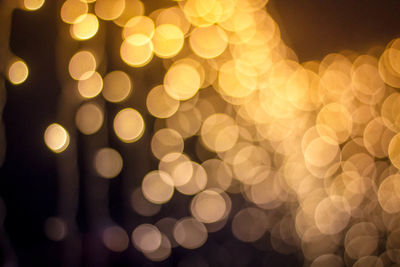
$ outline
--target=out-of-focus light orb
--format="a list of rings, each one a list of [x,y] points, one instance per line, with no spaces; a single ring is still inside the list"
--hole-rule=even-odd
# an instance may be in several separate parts
[[[177,26],[170,24],[162,24],[156,28],[152,39],[154,52],[158,57],[165,58],[170,58],[178,54],[181,50],[183,46],[184,42],[184,36],[181,30]]]
[[[316,258],[312,263],[310,267],[341,267],[345,265],[343,265],[343,261],[338,255],[330,254],[325,254]]]
[[[136,16],[132,18],[124,25],[123,34],[123,38],[127,39],[128,37],[139,34],[139,35],[143,35],[149,39],[150,41],[154,34],[154,32],[155,26],[153,20],[150,18],[146,16]]]
[[[95,12],[97,16],[104,20],[113,20],[118,18],[123,12],[125,8],[125,0],[97,0],[95,4]]]
[[[61,8],[61,19],[66,23],[71,24],[78,23],[85,17],[81,16],[87,14],[88,10],[88,5],[84,2],[86,1],[76,0],[68,0],[63,3],[63,4]]]
[[[71,27],[71,34],[74,39],[79,40],[87,40],[93,37],[97,32],[99,28],[99,23],[97,17],[93,14],[85,14],[80,16],[83,16],[76,19],[80,22],[74,23]]]
[[[400,169],[400,133],[396,134],[391,140],[389,144],[389,156],[390,160],[394,166],[398,169]]]
[[[67,226],[65,221],[60,218],[55,217],[51,217],[46,220],[46,221],[44,225],[44,231],[47,237],[48,238],[53,241],[60,241],[64,239],[67,234],[68,231]]]
[[[92,98],[97,96],[101,91],[103,87],[103,80],[101,76],[98,72],[94,72],[91,76],[86,79],[79,80],[78,85],[78,90],[81,96],[85,98]]]
[[[122,13],[118,18],[114,19],[114,21],[118,26],[123,27],[124,27],[130,18],[137,16],[141,16],[144,14],[145,8],[144,3],[139,0],[125,0],[125,7]]]
[[[220,55],[224,52],[227,47],[228,43],[228,37],[223,29],[216,25],[213,25],[208,27],[202,27],[194,29],[191,34],[189,39],[190,45],[194,53],[201,57],[209,59],[214,58]]]
[[[187,34],[190,28],[190,23],[186,18],[183,12],[179,7],[175,6],[173,7],[167,8],[162,10],[158,15],[156,21],[156,25],[158,26],[164,24],[172,24],[177,26],[182,32],[185,36]]]
[[[346,141],[350,135],[352,131],[352,120],[351,115],[346,108],[346,107],[339,103],[331,103],[324,106],[320,111],[317,117],[316,124],[317,122],[317,129],[322,138],[330,138],[334,142],[342,143]]]
[[[110,250],[116,252],[121,252],[127,249],[129,244],[129,237],[126,231],[122,228],[118,226],[113,226],[106,228],[103,233],[102,238],[104,245]]]
[[[395,174],[387,177],[382,181],[379,187],[378,192],[378,199],[379,203],[383,210],[390,214],[398,213],[400,210],[400,176],[399,174]]]
[[[204,223],[213,223],[218,221],[222,219],[226,211],[227,207],[224,198],[217,192],[213,190],[205,190],[196,195],[193,199],[191,203],[191,211],[193,216],[198,220]]]
[[[190,249],[195,249],[201,247],[206,241],[208,237],[207,230],[204,224],[191,217],[186,217],[178,221],[175,226],[173,232],[174,237],[178,244],[185,248]]]
[[[136,141],[140,139],[144,132],[145,128],[145,124],[141,114],[134,109],[130,108],[126,108],[117,113],[114,120],[114,129],[116,134],[120,140],[126,143],[131,143]]]
[[[170,67],[164,78],[164,87],[167,93],[173,98],[177,100],[187,100],[191,98],[196,94],[199,89],[201,85],[201,80],[200,75],[196,68],[188,64],[184,63],[178,63]]]
[[[264,212],[257,208],[246,208],[238,212],[234,217],[232,221],[232,232],[236,238],[244,242],[254,242],[262,237],[266,230],[266,223],[268,219]]]
[[[330,235],[336,234],[342,231],[347,225],[350,219],[350,206],[345,198],[341,196],[334,195],[325,198],[318,204],[315,210],[314,217],[317,228],[324,234]]]
[[[146,253],[153,252],[157,250],[160,246],[162,241],[162,236],[158,228],[153,225],[149,224],[142,224],[137,227],[136,227],[132,233],[132,241],[135,247],[139,250]]]
[[[168,118],[176,113],[180,105],[180,101],[173,98],[167,94],[163,86],[159,85],[150,90],[147,96],[146,101],[146,106],[150,114],[158,118]]]
[[[192,161],[191,163],[193,171],[193,174],[188,182],[182,185],[178,186],[176,186],[177,191],[178,191],[183,194],[188,195],[194,195],[198,193],[203,190],[206,186],[208,181],[207,174],[205,170],[201,165],[197,163]]]
[[[121,171],[123,166],[123,161],[121,155],[115,150],[111,148],[102,148],[96,153],[94,161],[94,165],[95,169],[99,175],[105,178],[113,178],[117,176]]]
[[[113,103],[120,102],[126,99],[131,93],[133,86],[133,84],[128,74],[122,71],[113,71],[109,73],[104,77],[104,85],[102,93],[104,98],[108,101]]]
[[[123,42],[120,49],[120,55],[123,61],[130,66],[135,67],[140,67],[144,66],[149,63],[152,59],[154,54],[153,53],[153,45],[150,38],[143,34],[135,34],[126,38]]]
[[[184,148],[184,141],[181,135],[175,130],[167,128],[165,128],[157,131],[153,136],[151,142],[151,149],[154,156],[160,160],[165,156],[170,153],[182,153]]]
[[[192,163],[189,158],[189,157],[181,153],[169,153],[160,160],[159,165],[159,169],[168,173],[172,179],[175,186],[183,186],[189,182],[193,175],[193,167]]]
[[[87,104],[82,105],[78,110],[75,117],[75,122],[78,129],[84,134],[88,135],[96,133],[101,127],[103,123],[104,117],[103,112],[99,106],[93,103],[85,103]]]
[[[174,190],[174,184],[169,174],[165,172],[161,171],[152,171],[146,175],[143,179],[142,184],[142,189],[143,193],[147,200],[155,204],[160,204],[168,202],[171,198],[173,194]]]
[[[160,247],[156,250],[152,252],[144,252],[144,255],[149,259],[152,261],[160,262],[166,259],[170,256],[171,252],[171,243],[167,236],[163,233],[162,234],[162,238]]]
[[[13,62],[10,66],[8,70],[8,78],[10,82],[16,85],[23,83],[27,78],[29,73],[29,70],[26,64],[26,63],[21,60],[20,60]]]
[[[236,143],[239,137],[239,128],[234,120],[228,115],[222,113],[218,113],[210,116],[205,120],[202,126],[201,131],[201,139],[208,149],[212,151],[221,152],[226,151],[232,148]]]
[[[68,132],[60,125],[56,123],[52,123],[54,124],[49,125],[45,131],[44,135],[44,139],[45,143],[49,149],[56,153],[60,153],[62,152],[68,147],[70,139]]]
[[[42,7],[45,2],[45,0],[24,0],[24,7],[28,10],[33,11],[38,9]]]
[[[155,204],[147,200],[143,194],[143,193],[140,186],[133,191],[131,195],[131,199],[130,200],[131,206],[135,212],[142,216],[152,216],[156,214],[160,211],[162,206],[157,204]]]
[[[91,52],[85,50],[75,53],[71,58],[71,59],[69,63],[69,72],[72,78],[76,80],[83,80],[87,79],[94,74],[95,70],[97,66],[96,60],[94,56]]]

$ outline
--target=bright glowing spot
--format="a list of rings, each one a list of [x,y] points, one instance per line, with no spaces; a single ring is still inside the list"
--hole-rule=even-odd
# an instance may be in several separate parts
[[[16,85],[23,83],[26,80],[28,76],[29,71],[27,65],[22,60],[18,60],[18,61],[13,62],[9,68],[8,73],[8,77],[10,82]]]
[[[191,211],[194,217],[198,220],[205,223],[213,223],[218,221],[223,218],[227,208],[224,198],[217,192],[213,190],[205,190],[194,197],[191,203]]]
[[[158,118],[166,118],[170,117],[176,113],[180,105],[180,101],[173,98],[168,95],[162,85],[160,85],[153,88],[148,94],[146,100],[146,104],[147,108],[151,115]]]
[[[80,22],[84,17],[83,15],[87,14],[88,10],[88,5],[84,1],[76,0],[68,0],[63,3],[63,4],[61,8],[61,19],[66,23],[72,24]]]
[[[24,0],[24,7],[28,10],[29,10],[33,11],[38,9],[42,7],[45,1],[46,0]]]
[[[78,22],[72,25],[71,26],[71,34],[74,39],[79,40],[86,40],[92,38],[97,32],[99,27],[99,23],[97,17],[93,14],[85,14],[80,16],[82,16],[83,17],[78,17]]]
[[[161,204],[169,201],[173,195],[174,189],[174,185],[172,180],[170,176],[166,172],[160,171],[152,171],[146,175],[143,179],[142,184],[142,189],[143,193],[147,200],[153,203],[157,204]]]
[[[228,38],[224,30],[217,25],[213,25],[208,27],[202,27],[194,29],[191,34],[189,39],[190,45],[194,53],[201,57],[209,59],[210,58],[214,58],[222,54],[225,50],[228,44]]]
[[[177,26],[170,24],[163,24],[156,28],[152,39],[154,51],[156,55],[162,58],[169,58],[174,56],[178,54],[182,48],[184,43],[184,36],[181,30]]]
[[[201,81],[199,73],[193,66],[183,63],[173,65],[170,69],[169,69],[164,78],[164,86],[167,93],[173,98],[177,100],[186,100],[192,98],[196,94],[199,89],[201,85]]]
[[[123,12],[125,8],[125,0],[97,0],[95,4],[95,12],[97,16],[104,20],[113,20],[118,18]]]
[[[116,134],[123,142],[130,143],[134,142],[141,138],[144,132],[145,126],[144,120],[139,112],[131,108],[127,108],[122,110],[115,116],[114,123],[114,129]]]
[[[101,76],[98,72],[94,72],[91,76],[86,79],[83,79],[79,80],[78,85],[78,90],[81,96],[87,98],[92,98],[97,96],[101,91],[103,87],[103,80]]]
[[[96,170],[99,175],[105,178],[113,178],[117,176],[121,171],[123,166],[123,161],[121,155],[115,150],[111,148],[102,148],[96,153],[94,161],[94,166]]]
[[[156,251],[160,246],[162,241],[162,236],[158,228],[150,224],[142,224],[137,227],[136,227],[132,233],[132,240],[135,247],[139,250],[147,253]]]
[[[45,131],[44,136],[44,138],[45,142],[49,149],[56,153],[60,153],[62,152],[68,147],[69,143],[69,136],[68,132],[60,125],[55,123],[50,125],[49,125]]]
[[[219,114],[214,114],[208,117],[204,122],[201,129],[201,139],[208,149],[219,152],[226,151],[232,148],[236,143],[238,139],[239,135],[239,128],[236,123],[229,115],[218,113]]]
[[[139,0],[125,0],[125,7],[121,15],[116,19],[114,21],[118,26],[123,27],[125,26],[129,19],[130,19],[136,16],[141,16],[144,14],[145,8],[143,3]]]
[[[153,56],[153,45],[150,39],[146,35],[140,34],[134,34],[125,39],[122,44],[120,50],[120,54],[123,61],[127,64],[133,67],[141,67],[147,64],[152,60]]]
[[[137,16],[132,18],[128,21],[124,27],[123,32],[123,38],[127,38],[133,35],[144,35],[148,39],[150,40],[153,36],[154,32],[154,28],[155,28],[153,20],[151,18],[144,16]]]
[[[69,72],[72,78],[76,80],[87,79],[94,74],[95,70],[97,66],[96,60],[92,53],[88,51],[80,51],[75,54],[72,57],[69,63]]]

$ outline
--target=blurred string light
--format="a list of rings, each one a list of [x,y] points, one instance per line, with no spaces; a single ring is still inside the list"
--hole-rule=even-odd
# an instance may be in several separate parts
[[[178,246],[190,249],[201,247],[207,240],[209,233],[221,230],[227,223],[236,238],[244,242],[256,242],[269,233],[272,249],[287,255],[301,250],[307,266],[388,266],[399,263],[399,252],[400,170],[400,95],[396,89],[400,88],[400,39],[392,40],[382,52],[372,48],[367,54],[349,53],[330,53],[320,61],[299,62],[296,55],[281,39],[279,27],[265,9],[268,0],[197,0],[171,1],[171,6],[146,13],[146,3],[138,0],[65,0],[60,7],[61,20],[71,28],[66,32],[79,46],[66,61],[70,83],[80,97],[75,110],[74,125],[66,127],[53,123],[44,132],[45,143],[54,153],[68,153],[71,132],[76,128],[85,135],[93,135],[105,128],[107,117],[111,117],[113,134],[127,146],[139,140],[151,124],[129,101],[134,91],[145,91],[147,112],[156,119],[150,146],[154,157],[159,160],[158,169],[149,171],[143,178],[140,187],[132,189],[131,202],[134,211],[144,217],[154,215],[177,194],[192,196],[188,217],[178,218],[165,217],[155,224],[145,223],[134,228],[130,238],[134,247],[152,261],[161,261],[169,257],[172,248]],[[120,59],[131,69],[145,67],[156,57],[161,58],[165,71],[162,83],[152,88],[138,88],[130,73],[120,70],[104,71],[104,59],[102,38],[105,21],[113,21],[120,29],[120,37],[113,41],[118,42]],[[105,178],[117,178],[129,162],[116,148],[100,147],[91,158],[96,175]],[[115,252],[125,251],[129,245],[128,229],[113,225],[104,229],[102,239],[105,247]],[[22,60],[9,59],[5,75],[15,86],[25,81],[30,70]],[[45,227],[47,236],[53,240],[62,240],[68,233],[67,225],[59,218],[49,218]],[[40,8],[45,1],[24,0],[22,8],[33,10]],[[246,202],[245,207],[232,207],[231,194],[241,194]],[[185,140],[193,138],[196,148],[189,155]],[[118,110],[114,115],[104,108],[105,102],[113,103]]]

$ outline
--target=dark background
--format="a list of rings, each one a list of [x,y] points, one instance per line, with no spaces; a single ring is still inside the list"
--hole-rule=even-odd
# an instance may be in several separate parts
[[[11,51],[26,61],[30,69],[29,79],[20,86],[7,85],[7,100],[3,116],[7,142],[6,159],[0,170],[0,196],[3,200],[6,208],[5,226],[1,236],[3,264],[7,259],[18,258],[18,266],[58,266],[63,262],[62,252],[65,248],[61,242],[54,242],[47,239],[43,231],[43,226],[46,219],[57,214],[57,176],[56,155],[48,150],[43,141],[43,133],[45,128],[56,119],[58,97],[61,89],[56,75],[55,42],[57,37],[59,14],[56,5],[56,1],[48,0],[42,8],[35,12],[15,11],[13,15],[10,42]],[[296,53],[301,61],[316,59],[321,60],[326,54],[347,49],[363,52],[376,45],[384,46],[392,39],[400,36],[400,0],[373,0],[271,0],[267,7],[280,26],[283,38]],[[235,239],[231,234],[229,224],[219,232],[210,235],[206,244],[199,249],[192,251],[180,248],[174,250],[170,258],[161,264],[150,262],[130,245],[129,249],[121,254],[109,252],[101,246],[91,253],[91,245],[101,241],[87,226],[84,205],[79,205],[78,218],[81,234],[82,252],[80,256],[82,265],[89,266],[113,265],[118,266],[132,265],[141,266],[176,266],[184,260],[191,262],[190,266],[208,266],[201,263],[206,258],[210,266],[243,266],[302,266],[302,261],[299,255],[282,255],[275,252],[258,250],[251,244],[245,244]],[[131,224],[124,223],[123,212],[118,212],[118,198],[114,198],[117,204],[114,210],[115,220],[126,226],[129,234],[135,225],[145,221],[137,215],[130,216]],[[167,205],[162,214],[166,214],[179,201],[188,201],[177,198]],[[146,131],[146,137],[137,145],[145,149],[152,131]],[[108,256],[99,264],[94,253],[104,253]],[[113,199],[113,187],[112,180],[110,198]],[[8,239],[11,245],[7,245]]]

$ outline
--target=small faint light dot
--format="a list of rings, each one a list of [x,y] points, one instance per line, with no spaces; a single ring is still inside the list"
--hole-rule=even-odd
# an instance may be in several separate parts
[[[47,127],[44,134],[44,138],[45,142],[49,149],[51,149],[53,152],[58,153],[62,152],[68,147],[69,143],[69,136],[68,132],[60,125],[55,123]]]

